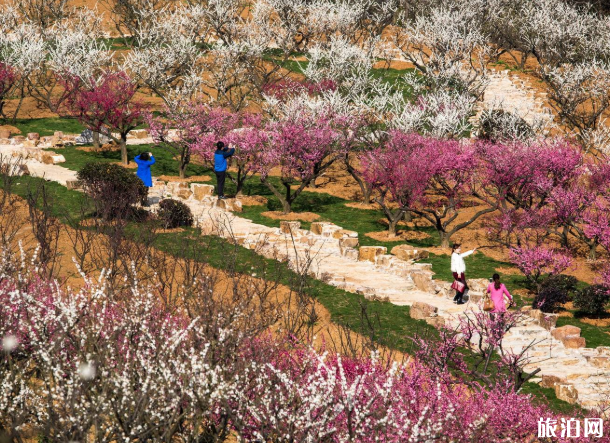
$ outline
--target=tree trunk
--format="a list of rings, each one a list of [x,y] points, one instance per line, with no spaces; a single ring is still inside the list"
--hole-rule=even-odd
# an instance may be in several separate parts
[[[389,232],[390,236],[396,236],[397,232],[397,225],[400,218],[397,218],[393,220],[388,220],[389,224]]]
[[[243,190],[244,180],[239,180],[238,178],[236,185],[236,196],[243,196]]]
[[[291,204],[289,201],[285,200],[286,201],[282,201],[283,209],[283,214],[289,214],[291,211]]]
[[[444,231],[439,231],[440,241],[440,246],[443,248],[449,248],[450,244],[450,240],[451,234]]]
[[[597,242],[595,241],[589,243],[589,249],[588,258],[591,260],[596,260],[597,258],[597,251],[596,253],[597,246]]]
[[[179,178],[184,179],[185,177],[186,167],[187,169],[188,164],[182,163],[179,166]]]
[[[120,142],[121,158],[123,165],[128,165],[129,161],[128,159],[127,146],[127,134],[121,134]]]
[[[285,187],[286,192],[285,193],[285,199],[282,200],[283,208],[283,213],[288,215],[291,211],[291,185],[288,183],[282,183]]]
[[[99,149],[100,147],[100,133],[95,131],[92,131],[92,136],[93,146],[95,149]]]
[[[411,212],[407,211],[406,211],[403,217],[403,220],[406,222],[412,222],[413,218]]]
[[[367,183],[358,175],[358,171],[349,163],[349,158],[346,157],[345,161],[345,165],[348,173],[352,176],[359,186],[363,195],[362,202],[365,204],[370,204],[371,202],[372,191],[373,191],[372,187]]]

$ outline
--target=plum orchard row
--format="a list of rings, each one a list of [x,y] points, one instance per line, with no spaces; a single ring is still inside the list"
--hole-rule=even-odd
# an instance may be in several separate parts
[[[16,118],[26,98],[55,113],[70,113],[62,108],[70,95],[65,93],[65,82],[76,83],[90,91],[102,86],[109,72],[124,73],[139,91],[160,97],[170,112],[178,111],[189,101],[211,103],[236,111],[252,107],[273,112],[275,101],[268,93],[297,71],[308,83],[335,85],[331,93],[320,94],[317,100],[344,109],[366,110],[393,128],[448,137],[461,137],[473,129],[469,119],[488,84],[490,63],[509,60],[521,70],[533,62],[533,74],[540,80],[561,127],[587,149],[605,150],[609,137],[603,117],[610,104],[610,31],[605,17],[559,0],[452,0],[380,1],[368,0],[320,1],[298,0],[222,0],[177,2],[173,0],[102,0],[107,12],[69,6],[67,0],[14,0],[0,12],[0,110],[3,116]],[[481,123],[492,121],[502,135],[521,139],[548,132],[542,119],[532,116],[533,126],[523,124],[522,116],[509,115],[498,102],[496,112],[486,113]],[[412,69],[398,71],[385,69],[396,59],[408,61]],[[116,124],[117,116],[108,116],[109,122],[89,123],[93,127]],[[105,33],[113,23],[115,39],[109,39]],[[128,93],[122,106],[130,102]]]

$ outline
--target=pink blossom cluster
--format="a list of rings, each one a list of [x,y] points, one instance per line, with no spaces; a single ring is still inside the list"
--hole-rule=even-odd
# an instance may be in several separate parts
[[[510,249],[509,254],[511,262],[515,264],[527,278],[536,281],[544,274],[559,274],[572,266],[573,260],[570,255],[562,251],[543,246],[525,247],[515,247]]]
[[[539,417],[560,418],[543,406],[535,405],[529,396],[519,394],[507,383],[498,383],[493,388],[472,390],[418,362],[385,364],[375,358],[351,359],[316,351],[293,340],[243,336],[238,326],[244,313],[236,313],[234,326],[215,329],[216,322],[162,304],[156,288],[142,288],[136,283],[125,293],[113,293],[102,278],[94,281],[85,277],[85,286],[79,291],[62,288],[59,284],[41,279],[26,264],[0,276],[0,336],[3,346],[0,369],[0,426],[18,439],[38,435],[53,441],[85,441],[88,437],[100,441],[225,441],[231,434],[247,440],[316,442],[527,441],[535,436]]]

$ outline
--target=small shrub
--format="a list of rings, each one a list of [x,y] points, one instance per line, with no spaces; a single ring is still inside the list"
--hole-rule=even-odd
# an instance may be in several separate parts
[[[479,122],[480,127],[478,133],[480,139],[493,141],[510,140],[517,139],[522,140],[531,138],[534,134],[532,127],[523,119],[517,115],[500,109],[487,110],[482,113]]]
[[[605,308],[610,300],[610,292],[604,285],[593,285],[577,292],[574,296],[574,306],[583,313],[590,315],[600,315],[605,313]]]
[[[538,293],[532,303],[533,308],[538,309],[548,313],[556,312],[561,305],[569,301],[576,288],[577,279],[573,276],[561,275],[550,275],[540,284]]]
[[[98,213],[106,219],[129,216],[132,204],[145,201],[149,190],[133,172],[115,164],[99,163],[87,163],[77,174],[78,180],[80,180],[86,193],[96,201],[98,208]]]
[[[165,228],[172,229],[174,228],[193,225],[193,216],[189,207],[182,202],[171,199],[164,199],[159,204],[160,207],[157,215],[162,222]]]

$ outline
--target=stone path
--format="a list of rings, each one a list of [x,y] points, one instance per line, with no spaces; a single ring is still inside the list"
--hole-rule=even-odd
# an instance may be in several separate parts
[[[450,284],[434,280],[430,265],[411,261],[422,252],[408,247],[396,255],[388,254],[385,248],[372,246],[356,248],[358,244],[357,234],[330,223],[311,223],[311,231],[300,229],[299,222],[281,222],[281,228],[271,228],[235,215],[242,209],[239,200],[217,201],[211,185],[156,181],[149,194],[151,210],[155,210],[160,199],[170,197],[182,199],[191,209],[202,233],[222,236],[272,259],[287,259],[293,268],[308,273],[334,286],[372,298],[384,299],[398,305],[411,305],[411,317],[422,319],[435,326],[448,323],[455,324],[466,309],[478,310],[477,304],[487,283],[485,279],[468,281],[471,291],[469,304],[463,306],[453,305]],[[584,339],[579,337],[580,329],[571,327],[554,328],[556,317],[546,315],[532,309],[504,339],[503,346],[517,353],[533,343],[526,355],[529,359],[528,370],[541,369],[537,381],[548,387],[554,387],[558,397],[573,403],[577,402],[589,409],[607,401],[610,393],[610,348],[584,349]],[[75,178],[75,173],[58,165],[43,164],[33,158],[24,161],[32,175],[65,184]],[[11,145],[0,145],[0,155],[19,153],[19,147]]]
[[[481,101],[478,105],[477,120],[483,109],[501,109],[510,112],[519,116],[531,125],[538,125],[540,120],[547,122],[552,122],[553,116],[550,110],[544,101],[545,93],[537,94],[535,90],[528,85],[526,81],[520,78],[516,75],[511,75],[507,69],[500,71],[491,71],[489,77],[489,83],[486,88]]]

